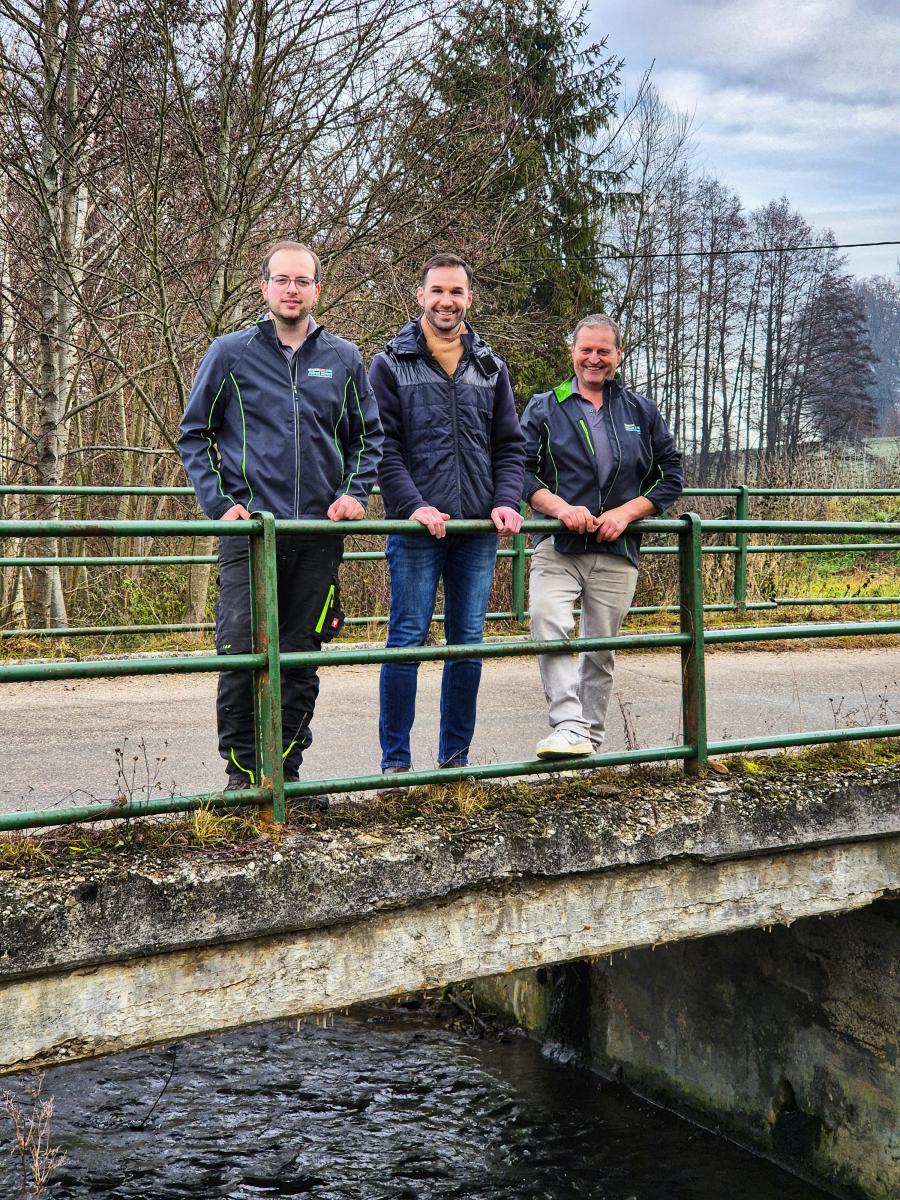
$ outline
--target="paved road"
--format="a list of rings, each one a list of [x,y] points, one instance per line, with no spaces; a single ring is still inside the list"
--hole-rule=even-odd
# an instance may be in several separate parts
[[[0,764],[0,809],[5,811],[110,798],[123,793],[135,796],[200,793],[218,787],[223,777],[214,734],[214,677],[200,675],[0,685],[0,720],[5,733]],[[717,653],[707,656],[709,737],[714,739],[900,721],[900,651],[810,649]],[[373,772],[378,768],[377,713],[377,667],[356,666],[325,672],[314,727],[315,741],[304,768],[304,778],[324,778]],[[473,761],[513,761],[532,757],[535,742],[547,732],[545,702],[533,659],[505,659],[485,663]],[[606,749],[625,749],[628,737],[637,746],[666,745],[678,740],[680,721],[679,671],[677,654],[620,653]],[[420,697],[413,749],[416,766],[425,767],[435,763],[440,663],[420,667]]]

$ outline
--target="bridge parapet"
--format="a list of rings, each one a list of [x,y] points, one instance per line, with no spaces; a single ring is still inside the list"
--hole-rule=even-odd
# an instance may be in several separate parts
[[[38,871],[0,872],[0,1072],[8,1072],[438,986],[454,981],[859,908],[900,890],[900,765],[835,774],[816,772],[690,780],[670,774],[647,778],[603,777],[559,789],[505,789],[471,816],[427,816],[404,822],[359,814],[330,817],[225,854],[152,851],[137,845],[94,855],[61,851]]]

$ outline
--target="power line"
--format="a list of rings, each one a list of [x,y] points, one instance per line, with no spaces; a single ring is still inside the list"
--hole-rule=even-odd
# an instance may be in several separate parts
[[[900,246],[900,240],[880,241],[838,244],[834,243],[789,245],[766,247],[740,247],[711,250],[692,250],[645,253],[615,253],[586,256],[565,256],[566,261],[581,262],[664,259],[742,254],[765,254],[804,251],[833,250],[873,247]],[[544,262],[546,259],[519,259],[518,262]]]
[[[625,258],[702,258],[716,254],[783,254],[787,251],[808,250],[857,250],[865,246],[900,246],[900,241],[854,241],[834,242],[826,241],[819,245],[789,246],[738,246],[721,250],[682,250],[662,251],[650,254],[590,254],[581,262],[592,262],[592,260]]]

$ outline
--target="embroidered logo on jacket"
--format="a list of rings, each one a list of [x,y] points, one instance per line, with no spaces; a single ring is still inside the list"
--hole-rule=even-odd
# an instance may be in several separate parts
[[[318,378],[333,378],[333,370],[324,368],[309,367],[307,373],[309,377]]]
[[[626,431],[640,434],[641,430],[639,425],[624,423],[624,430]]]

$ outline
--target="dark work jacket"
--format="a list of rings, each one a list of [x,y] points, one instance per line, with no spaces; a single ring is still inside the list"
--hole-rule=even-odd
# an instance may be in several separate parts
[[[419,507],[432,506],[456,519],[486,518],[496,506],[520,506],[524,468],[524,445],[506,365],[468,326],[462,336],[463,355],[451,379],[429,352],[418,321],[410,321],[373,360],[369,377],[378,402],[385,438],[378,476],[387,518],[406,519]]]
[[[571,504],[585,507],[596,515],[644,495],[662,513],[678,500],[683,486],[681,456],[663,419],[652,400],[626,389],[618,379],[605,384],[603,411],[613,459],[612,469],[602,479],[590,432],[568,380],[552,391],[533,395],[521,418],[526,441],[525,499],[544,487]],[[628,558],[637,567],[641,535],[627,531],[613,542],[597,542],[593,534],[560,533],[553,535],[555,549],[564,554],[611,553]],[[536,534],[535,544],[549,536]]]
[[[273,321],[266,316],[249,328],[215,339],[195,375],[180,430],[179,451],[204,513],[216,520],[237,502],[252,511],[271,511],[278,519],[324,518],[331,503],[346,493],[364,504],[374,483],[382,436],[376,405],[357,346],[317,326],[310,331],[289,365],[280,346]]]

